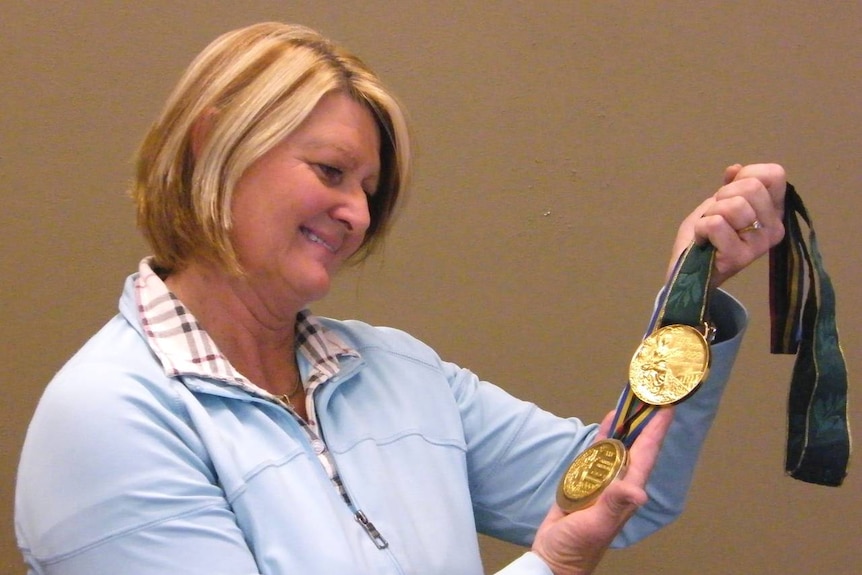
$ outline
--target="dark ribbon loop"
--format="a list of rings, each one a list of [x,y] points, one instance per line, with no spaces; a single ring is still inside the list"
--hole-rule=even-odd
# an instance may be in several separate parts
[[[824,269],[811,219],[794,187],[787,183],[784,216],[785,235],[782,241],[770,250],[771,353],[796,354],[788,401],[788,430],[785,469],[793,478],[812,483],[831,486],[841,485],[846,474],[851,448],[850,432],[847,417],[847,373],[836,325],[836,297],[830,278]],[[699,327],[709,320],[707,314],[714,254],[714,246],[692,244],[680,257],[650,322],[647,335],[660,327],[676,323]],[[630,447],[647,423],[660,407],[644,403],[635,397],[630,385],[626,385],[619,399],[612,425],[612,436]],[[803,235],[800,218],[809,231],[807,244]]]
[[[840,486],[846,474],[849,461],[851,442],[847,413],[847,371],[837,332],[835,294],[832,283],[824,268],[811,218],[794,187],[787,183],[784,220],[785,238],[770,251],[771,352],[775,354],[796,354],[788,401],[788,429],[785,471],[794,478],[819,485]],[[809,229],[809,243],[805,242],[800,223],[800,217]]]

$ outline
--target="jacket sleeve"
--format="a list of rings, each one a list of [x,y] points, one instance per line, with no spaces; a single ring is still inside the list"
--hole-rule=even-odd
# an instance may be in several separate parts
[[[747,313],[740,303],[725,292],[717,290],[711,300],[710,315],[717,329],[716,343],[711,346],[712,362],[708,378],[692,396],[677,405],[673,421],[665,439],[647,486],[649,500],[627,524],[611,546],[616,548],[628,546],[671,522],[682,513],[702,446],[716,414],[742,339],[748,320]]]
[[[448,365],[450,382],[461,412],[468,449],[468,471],[477,527],[480,532],[521,545],[531,545],[535,532],[554,500],[558,481],[573,458],[592,442],[598,429],[598,424],[586,424],[576,418],[560,418],[530,403],[517,400],[492,384],[481,381],[469,371]],[[641,539],[672,521],[682,512],[703,441],[714,418],[734,361],[746,323],[746,313],[740,304],[723,292],[716,292],[712,300],[711,315],[718,329],[718,342],[712,348],[713,357],[710,377],[693,396],[677,407],[674,418],[647,486],[650,499],[627,524],[614,542],[612,547],[624,547]]]
[[[131,376],[97,365],[78,364],[63,371],[47,389],[30,426],[19,469],[16,509],[16,531],[31,575],[91,575],[97,573],[126,573],[162,575],[166,573],[251,575],[259,572],[226,498],[195,439],[169,391],[157,398]]]

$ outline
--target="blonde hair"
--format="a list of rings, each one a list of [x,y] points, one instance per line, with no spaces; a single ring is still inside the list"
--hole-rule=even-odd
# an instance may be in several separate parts
[[[295,130],[327,93],[339,90],[369,108],[380,130],[381,177],[377,190],[369,199],[370,224],[364,242],[353,259],[362,260],[385,235],[402,189],[406,186],[410,168],[410,147],[406,115],[397,100],[361,60],[307,27],[278,23],[261,23],[226,33],[215,40],[190,64],[141,144],[136,159],[136,176],[131,192],[136,203],[138,225],[154,252],[155,266],[168,272],[181,268],[191,257],[202,257],[221,264],[236,274],[242,271],[230,239],[232,193],[239,178],[250,165]],[[200,146],[194,133],[203,122],[206,126],[206,139]]]

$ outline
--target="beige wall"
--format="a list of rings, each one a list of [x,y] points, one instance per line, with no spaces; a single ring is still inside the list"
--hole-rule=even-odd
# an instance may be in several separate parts
[[[719,183],[725,164],[766,160],[784,163],[813,214],[839,299],[839,321],[851,378],[862,372],[858,343],[862,338],[859,250],[862,53],[862,2],[656,2],[543,1],[507,2],[169,2],[4,2],[0,37],[0,279],[0,380],[3,384],[0,485],[0,572],[22,573],[11,526],[14,471],[25,428],[42,388],[67,357],[114,312],[122,281],[147,251],[134,229],[131,205],[124,196],[132,150],[183,67],[212,37],[226,30],[263,19],[300,21],[317,28],[361,53],[401,95],[412,114],[419,153],[412,196],[383,255],[350,275],[316,311],[399,326],[430,342],[445,356],[544,406],[593,420],[612,407],[661,278],[676,223]],[[862,474],[857,465],[843,488],[806,485],[783,476],[784,409],[792,358],[768,355],[767,266],[762,261],[728,286],[750,306],[751,325],[727,395],[703,455],[686,513],[678,522],[629,551],[611,552],[599,573],[858,573],[862,567]],[[521,550],[485,541],[489,570]],[[862,388],[857,391],[850,418],[862,430]]]

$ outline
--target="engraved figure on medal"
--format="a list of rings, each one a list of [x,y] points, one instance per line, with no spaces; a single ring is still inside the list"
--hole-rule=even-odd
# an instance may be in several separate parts
[[[559,482],[556,499],[559,507],[568,513],[588,507],[596,501],[602,492],[615,478],[620,477],[625,473],[628,463],[628,452],[622,442],[616,439],[607,438],[595,443],[579,455],[571,464]]]
[[[710,356],[709,346],[703,334],[695,328],[687,325],[675,324],[660,328],[645,338],[636,352],[631,362],[629,372],[629,382],[633,392],[642,402],[652,405],[667,405],[678,402],[690,395],[708,375]]]

